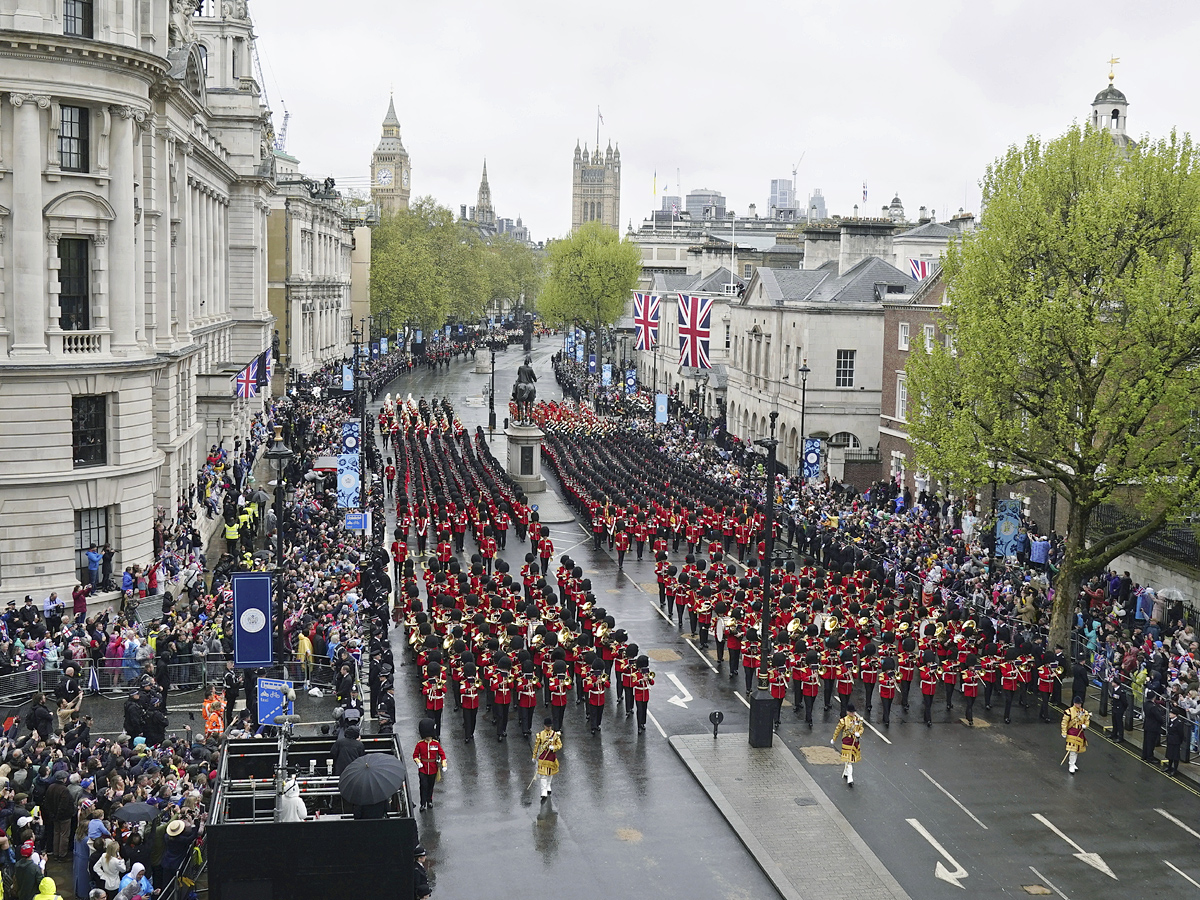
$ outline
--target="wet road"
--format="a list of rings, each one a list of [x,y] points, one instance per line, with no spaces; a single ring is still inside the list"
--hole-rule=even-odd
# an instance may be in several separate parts
[[[740,677],[735,683],[658,611],[652,561],[627,558],[624,572],[606,551],[594,552],[582,527],[564,524],[552,532],[558,554],[567,550],[588,573],[599,601],[652,659],[657,681],[649,707],[654,719],[644,736],[610,704],[601,736],[588,736],[580,708],[568,707],[562,773],[555,781],[554,814],[539,818],[532,762],[519,734],[502,745],[489,736],[482,718],[474,745],[463,745],[459,719],[447,709],[443,737],[452,763],[433,811],[417,815],[442,896],[473,896],[485,885],[503,897],[562,891],[586,898],[649,891],[651,896],[772,897],[777,893],[668,746],[664,735],[712,732],[707,715],[716,708],[725,714],[722,732],[746,732],[749,723]],[[812,731],[785,709],[779,734],[912,898],[1027,896],[1026,886],[1066,897],[1200,897],[1200,798],[1190,786],[1173,781],[1094,732],[1077,774],[1067,775],[1058,725],[1039,723],[1035,710],[1014,710],[1012,726],[976,705],[976,728],[967,727],[939,696],[932,729],[919,724],[919,702],[908,717],[897,708],[886,731],[875,714],[852,791],[846,789],[829,743],[837,713],[817,710]],[[414,396],[450,396],[467,426],[486,422],[486,406],[477,402],[487,376],[472,374],[469,361],[435,376],[424,372],[411,379]],[[397,694],[401,734],[412,736],[420,710],[413,669],[398,671]],[[557,396],[546,360],[558,344],[534,345],[541,398]],[[497,394],[506,398],[519,351],[497,355]],[[505,555],[516,566],[526,550],[512,539]]]

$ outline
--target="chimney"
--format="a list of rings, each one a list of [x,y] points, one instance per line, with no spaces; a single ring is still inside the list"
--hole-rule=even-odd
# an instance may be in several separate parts
[[[925,224],[929,221],[927,209],[924,205],[919,208],[918,223],[921,224]]]
[[[463,203],[460,207],[460,218],[466,221],[467,215],[467,205]]]
[[[877,257],[890,261],[893,255],[893,245],[892,238],[895,228],[891,223],[857,221],[850,223],[843,223],[840,228],[839,255],[839,275],[843,275],[856,264],[869,257]]]
[[[756,204],[751,203],[748,207],[748,212],[747,214],[749,218],[757,218],[756,208]]]

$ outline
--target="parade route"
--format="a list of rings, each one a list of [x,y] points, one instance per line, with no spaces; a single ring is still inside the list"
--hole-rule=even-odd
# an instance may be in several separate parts
[[[486,885],[490,895],[560,894],[589,898],[627,894],[724,898],[807,897],[1011,897],[1018,896],[1186,898],[1195,896],[1200,874],[1200,806],[1190,783],[1167,778],[1094,730],[1077,775],[1067,774],[1058,722],[1039,723],[1036,708],[1013,708],[1013,725],[1004,726],[1002,712],[976,706],[974,728],[964,724],[960,700],[948,711],[939,692],[932,727],[922,726],[916,697],[909,715],[897,704],[885,729],[878,708],[871,715],[853,790],[847,790],[831,739],[838,711],[816,708],[811,729],[786,702],[775,746],[766,762],[746,744],[748,717],[741,674],[736,679],[658,607],[652,558],[627,555],[622,569],[607,549],[595,551],[585,528],[558,523],[552,528],[556,559],[566,550],[591,580],[595,595],[650,659],[656,678],[650,701],[651,725],[640,735],[611,692],[602,732],[592,737],[575,702],[568,704],[561,765],[550,810],[539,812],[529,748],[515,727],[501,743],[481,710],[475,743],[463,744],[461,718],[447,704],[442,735],[451,763],[432,811],[418,814],[418,825],[442,896],[468,896]],[[479,391],[469,361],[437,374],[422,370],[394,384],[406,395],[449,397],[467,429],[486,423],[487,408],[462,408],[459,398]],[[397,732],[409,747],[423,710],[413,668],[397,669]],[[534,345],[540,400],[560,397],[548,365],[554,343]],[[529,547],[510,537],[502,557],[518,569]],[[718,709],[725,716],[715,743],[708,715]],[[498,355],[497,395],[502,398],[499,357],[518,358],[515,348]],[[398,630],[392,635],[397,661],[403,658]],[[746,849],[756,840],[766,857]],[[832,857],[827,841],[844,849]]]

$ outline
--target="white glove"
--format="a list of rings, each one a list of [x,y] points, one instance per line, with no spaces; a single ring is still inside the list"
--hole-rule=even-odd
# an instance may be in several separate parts
[[[835,742],[834,739],[831,739],[830,742],[831,745],[834,745]]]
[[[443,760],[442,765],[442,771],[446,771],[448,767],[448,762]]]

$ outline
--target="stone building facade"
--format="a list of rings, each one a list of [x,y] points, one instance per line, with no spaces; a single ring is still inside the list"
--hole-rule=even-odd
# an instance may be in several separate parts
[[[288,173],[278,164],[277,193],[271,198],[268,219],[268,301],[279,339],[280,361],[274,372],[272,391],[276,396],[282,393],[293,371],[309,374],[333,359],[344,357],[350,342],[352,257],[356,236],[339,197],[317,182],[299,175],[294,159],[289,162],[297,171]]]
[[[188,499],[209,446],[243,433],[262,401],[233,398],[233,374],[269,345],[271,320],[266,301],[266,215],[273,182],[269,116],[251,72],[252,25],[244,1],[139,4],[114,0],[34,4],[0,0],[0,170],[0,600],[71,589],[78,576],[87,542],[112,543],[118,566],[149,562],[156,506],[171,516],[180,500]]]
[[[619,230],[620,204],[621,163],[619,147],[615,150],[610,144],[602,155],[597,146],[590,157],[585,146],[581,152],[578,142],[574,154],[572,181],[572,232],[586,222],[598,221],[615,230]]]

